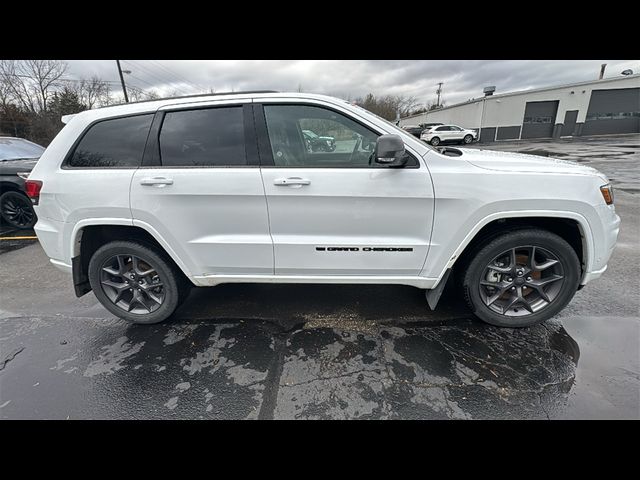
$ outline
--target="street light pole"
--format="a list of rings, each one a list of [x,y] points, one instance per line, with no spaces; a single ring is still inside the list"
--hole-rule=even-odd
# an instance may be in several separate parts
[[[124,95],[125,102],[127,103],[129,102],[126,88],[124,79],[123,74],[119,60],[116,60],[117,65],[120,78],[123,91]]]

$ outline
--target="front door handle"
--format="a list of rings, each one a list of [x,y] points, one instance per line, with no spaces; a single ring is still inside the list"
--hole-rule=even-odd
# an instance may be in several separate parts
[[[140,185],[147,186],[164,186],[173,184],[173,180],[169,178],[161,177],[148,177],[140,180]]]
[[[274,180],[274,185],[279,186],[297,186],[308,185],[311,183],[310,180],[298,177],[290,177],[286,178],[280,178]]]

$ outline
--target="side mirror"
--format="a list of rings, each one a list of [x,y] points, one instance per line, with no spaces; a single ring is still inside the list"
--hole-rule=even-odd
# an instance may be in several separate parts
[[[403,167],[407,161],[405,154],[404,142],[399,135],[391,134],[388,134],[379,136],[375,145],[374,156],[375,162],[381,164],[391,167]]]

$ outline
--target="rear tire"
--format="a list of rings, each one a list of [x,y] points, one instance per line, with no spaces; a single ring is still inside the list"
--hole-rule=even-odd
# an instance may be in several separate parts
[[[440,144],[440,140],[439,137],[433,137],[430,141],[429,143],[433,146],[438,146]]]
[[[558,313],[571,301],[578,287],[581,271],[580,262],[573,248],[561,237],[548,231],[533,229],[523,229],[502,234],[490,239],[478,247],[472,256],[463,275],[462,286],[465,299],[468,305],[477,317],[494,326],[517,328],[531,326],[545,321]]]
[[[135,324],[153,324],[161,322],[170,317],[188,294],[187,282],[165,254],[148,245],[131,241],[114,241],[106,244],[98,249],[91,258],[88,269],[89,282],[96,297],[105,308],[118,317]]]

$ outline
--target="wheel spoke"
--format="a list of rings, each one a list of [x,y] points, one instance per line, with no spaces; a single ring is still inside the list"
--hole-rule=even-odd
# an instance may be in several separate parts
[[[119,271],[111,267],[103,267],[102,270],[113,276],[116,276],[121,277],[121,275]]]
[[[118,264],[118,271],[119,275],[123,275],[127,271],[126,266],[124,259],[122,255],[117,255],[116,257]]]
[[[547,269],[550,267],[555,265],[559,263],[559,261],[557,260],[551,259],[547,259],[544,263],[540,264],[536,264],[534,259],[534,262],[532,266],[532,269],[536,271],[542,271]]]
[[[512,295],[508,304],[503,307],[503,314],[507,312],[508,310],[521,301],[521,298],[517,295]]]
[[[531,286],[536,287],[542,287],[563,279],[564,277],[561,275],[553,275],[553,276],[533,281],[529,282]]]

